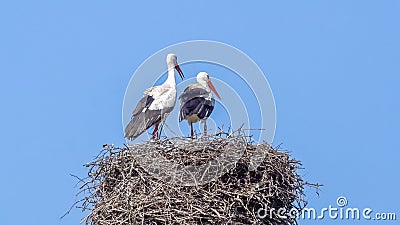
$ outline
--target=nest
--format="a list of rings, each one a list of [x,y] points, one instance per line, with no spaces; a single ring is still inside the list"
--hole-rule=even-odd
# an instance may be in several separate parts
[[[301,164],[298,160],[291,159],[288,153],[282,152],[266,143],[254,144],[245,135],[229,135],[225,137],[217,136],[210,136],[194,139],[183,137],[153,141],[121,148],[105,145],[105,147],[92,163],[85,164],[89,168],[88,177],[79,181],[82,182],[81,191],[85,196],[80,202],[79,208],[90,213],[83,220],[86,224],[95,225],[150,224],[296,224],[296,217],[283,217],[278,215],[277,210],[284,209],[286,213],[294,209],[299,212],[305,205],[303,189],[306,182],[297,174],[297,170]]]

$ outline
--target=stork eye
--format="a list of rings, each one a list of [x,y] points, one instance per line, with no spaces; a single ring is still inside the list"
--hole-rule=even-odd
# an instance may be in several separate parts
[[[210,79],[209,75],[207,75],[207,79]]]

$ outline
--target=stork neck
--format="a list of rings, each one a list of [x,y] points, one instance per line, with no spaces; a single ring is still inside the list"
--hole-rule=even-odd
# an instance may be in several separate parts
[[[207,83],[207,82],[200,80],[202,81],[198,81],[199,84],[208,92],[210,92],[211,91]]]
[[[175,74],[174,67],[170,67],[169,69],[168,67],[168,77],[164,84],[165,85],[167,85],[173,87],[176,85],[175,78]]]

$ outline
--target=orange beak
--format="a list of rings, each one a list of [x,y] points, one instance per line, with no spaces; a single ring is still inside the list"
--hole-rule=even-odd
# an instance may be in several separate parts
[[[210,79],[207,83],[210,88],[215,94],[218,98],[218,99],[222,99],[221,98],[214,86],[211,81]]]
[[[175,68],[178,72],[182,80],[183,80],[184,76],[183,72],[182,71],[179,66],[180,65],[176,65]]]

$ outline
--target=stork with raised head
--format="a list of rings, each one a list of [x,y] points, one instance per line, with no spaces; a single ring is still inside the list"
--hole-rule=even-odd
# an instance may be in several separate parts
[[[125,137],[131,140],[136,138],[152,126],[154,125],[154,130],[152,134],[152,138],[159,138],[159,134],[158,131],[160,122],[164,121],[169,114],[174,109],[177,93],[176,94],[175,69],[177,70],[181,78],[183,79],[184,75],[177,62],[177,56],[174,54],[168,54],[166,59],[168,68],[168,78],[162,85],[149,88],[145,91],[143,96],[134,109],[132,117],[125,129]]]
[[[194,137],[193,123],[200,121],[204,122],[204,135],[207,135],[207,129],[206,120],[211,114],[214,108],[215,101],[211,92],[212,90],[219,100],[220,96],[216,90],[210,79],[209,75],[205,72],[201,72],[196,76],[198,84],[189,85],[179,97],[180,101],[180,114],[179,121],[187,120],[191,128],[191,137]]]

